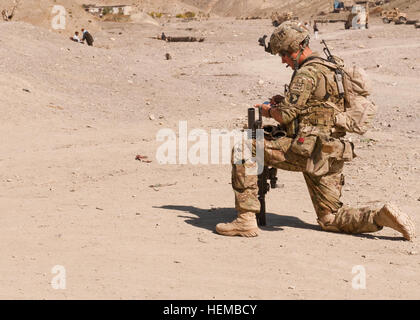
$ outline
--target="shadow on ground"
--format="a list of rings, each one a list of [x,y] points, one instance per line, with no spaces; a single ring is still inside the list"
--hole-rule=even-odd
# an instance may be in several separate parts
[[[202,228],[214,231],[216,224],[230,222],[237,217],[236,210],[233,208],[223,208],[203,209],[192,206],[172,205],[164,205],[156,208],[160,208],[170,210],[174,210],[191,213],[195,215],[195,217],[189,216],[179,215],[179,217],[184,218],[186,223],[190,224],[196,227]],[[282,227],[289,227],[305,229],[321,230],[318,225],[309,224],[293,216],[286,216],[268,213],[266,214],[267,226],[260,228],[266,231],[276,231],[283,230]]]
[[[230,222],[237,217],[236,210],[233,208],[221,208],[203,209],[192,206],[176,205],[166,205],[158,207],[153,207],[175,211],[179,211],[195,215],[195,217],[190,216],[180,215],[177,217],[184,218],[186,223],[196,227],[206,229],[214,232],[216,224]],[[319,225],[309,224],[294,216],[290,216],[268,213],[266,214],[267,226],[261,228],[262,230],[269,231],[281,231],[285,227],[322,231]],[[344,234],[342,235],[353,236],[373,240],[382,239],[380,240],[400,241],[404,239],[403,237],[399,237],[381,236],[373,234]]]

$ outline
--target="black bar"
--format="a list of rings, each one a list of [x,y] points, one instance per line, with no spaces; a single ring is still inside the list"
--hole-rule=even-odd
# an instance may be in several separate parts
[[[280,319],[299,318],[306,316],[313,318],[315,313],[319,314],[319,310],[355,310],[355,314],[363,314],[363,318],[369,318],[380,319],[381,314],[389,316],[394,315],[400,317],[403,309],[405,314],[409,314],[411,309],[416,312],[420,304],[418,300],[407,301],[401,300],[391,301],[368,300],[364,301],[358,300],[334,300],[330,301],[326,300],[321,301],[313,300],[119,300],[79,301],[81,300],[57,301],[1,301],[0,305],[2,312],[16,318],[20,315],[29,315],[33,318],[38,315],[43,319],[51,317],[55,319],[64,318],[84,319],[90,317],[96,319],[103,314],[107,318],[115,317],[115,319],[149,319],[153,320],[194,319],[218,319],[222,320],[231,319]],[[285,310],[290,310],[287,316]]]

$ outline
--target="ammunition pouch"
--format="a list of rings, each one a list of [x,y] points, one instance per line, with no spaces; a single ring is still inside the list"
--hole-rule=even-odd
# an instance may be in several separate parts
[[[317,136],[313,135],[304,136],[298,135],[292,142],[291,147],[290,147],[292,152],[299,155],[309,158],[312,154],[314,150],[317,140]]]
[[[301,126],[309,126],[324,127],[326,133],[334,126],[335,122],[334,123],[335,117],[335,110],[328,106],[318,106],[316,107],[309,107],[302,113],[300,122]]]
[[[330,170],[331,165],[335,161],[340,161],[347,162],[352,160],[356,156],[354,152],[354,146],[352,142],[341,139],[337,139],[326,136],[319,135],[317,138],[314,149],[309,159],[308,159],[305,172],[315,176],[321,176],[327,174]]]

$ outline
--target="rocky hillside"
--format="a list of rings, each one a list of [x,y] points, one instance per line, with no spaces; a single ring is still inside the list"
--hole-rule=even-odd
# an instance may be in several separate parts
[[[301,17],[307,18],[315,16],[322,11],[326,12],[331,11],[333,0],[313,0],[309,1],[295,0],[209,0],[182,0],[186,3],[197,7],[204,11],[223,16],[230,16],[243,17],[256,15],[265,16],[269,15],[273,11],[292,11]],[[420,12],[420,1],[416,0],[391,0],[389,3],[384,5],[384,8],[388,8],[397,7],[409,13],[416,13]]]
[[[64,30],[55,30],[61,33],[71,33],[76,30],[80,30],[82,28],[86,28],[95,31],[99,29],[95,17],[85,12],[78,1],[68,0],[61,0],[58,2],[54,0],[20,0],[17,9],[13,18],[13,21],[23,21],[37,26],[41,26],[45,28],[52,29],[51,23],[55,17],[60,13],[52,11],[55,5],[60,5],[64,7],[66,11],[66,24]],[[4,9],[10,10],[13,6],[14,0],[0,0],[0,11]]]
[[[291,11],[302,19],[309,19],[315,17],[322,11],[327,12],[331,11],[332,7],[332,0],[313,0],[309,1],[295,0],[129,0],[125,1],[113,0],[98,0],[94,1],[82,0],[61,0],[59,4],[65,7],[67,12],[66,29],[57,32],[63,32],[70,33],[82,27],[86,27],[94,31],[98,30],[99,28],[96,18],[83,10],[82,5],[88,3],[95,3],[99,5],[106,5],[129,4],[133,6],[134,13],[143,12],[157,12],[169,14],[173,16],[187,11],[208,13],[214,16],[249,17],[254,16],[265,17],[269,17],[273,11]],[[14,16],[13,20],[28,22],[34,25],[40,26],[51,29],[51,22],[56,14],[51,13],[53,6],[58,4],[55,0],[19,0],[20,4]],[[420,1],[416,0],[391,0],[384,8],[398,7],[410,17],[415,18],[420,18]],[[13,0],[0,0],[0,10],[5,9],[11,9],[13,5]]]

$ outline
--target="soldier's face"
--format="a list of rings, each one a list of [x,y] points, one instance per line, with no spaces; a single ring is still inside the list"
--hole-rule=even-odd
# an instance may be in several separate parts
[[[292,61],[293,55],[288,54],[283,52],[282,54],[281,52],[282,62],[282,63],[286,64],[292,68],[294,68],[293,59]]]
[[[294,64],[294,60],[296,60],[299,54],[299,51],[297,51],[292,53],[282,52],[280,54],[282,58],[282,63],[284,63],[291,67],[293,70],[295,66]],[[310,48],[305,48],[305,49],[301,55],[299,60],[299,64],[300,63],[304,60],[307,55],[308,57],[311,52],[309,49]]]

